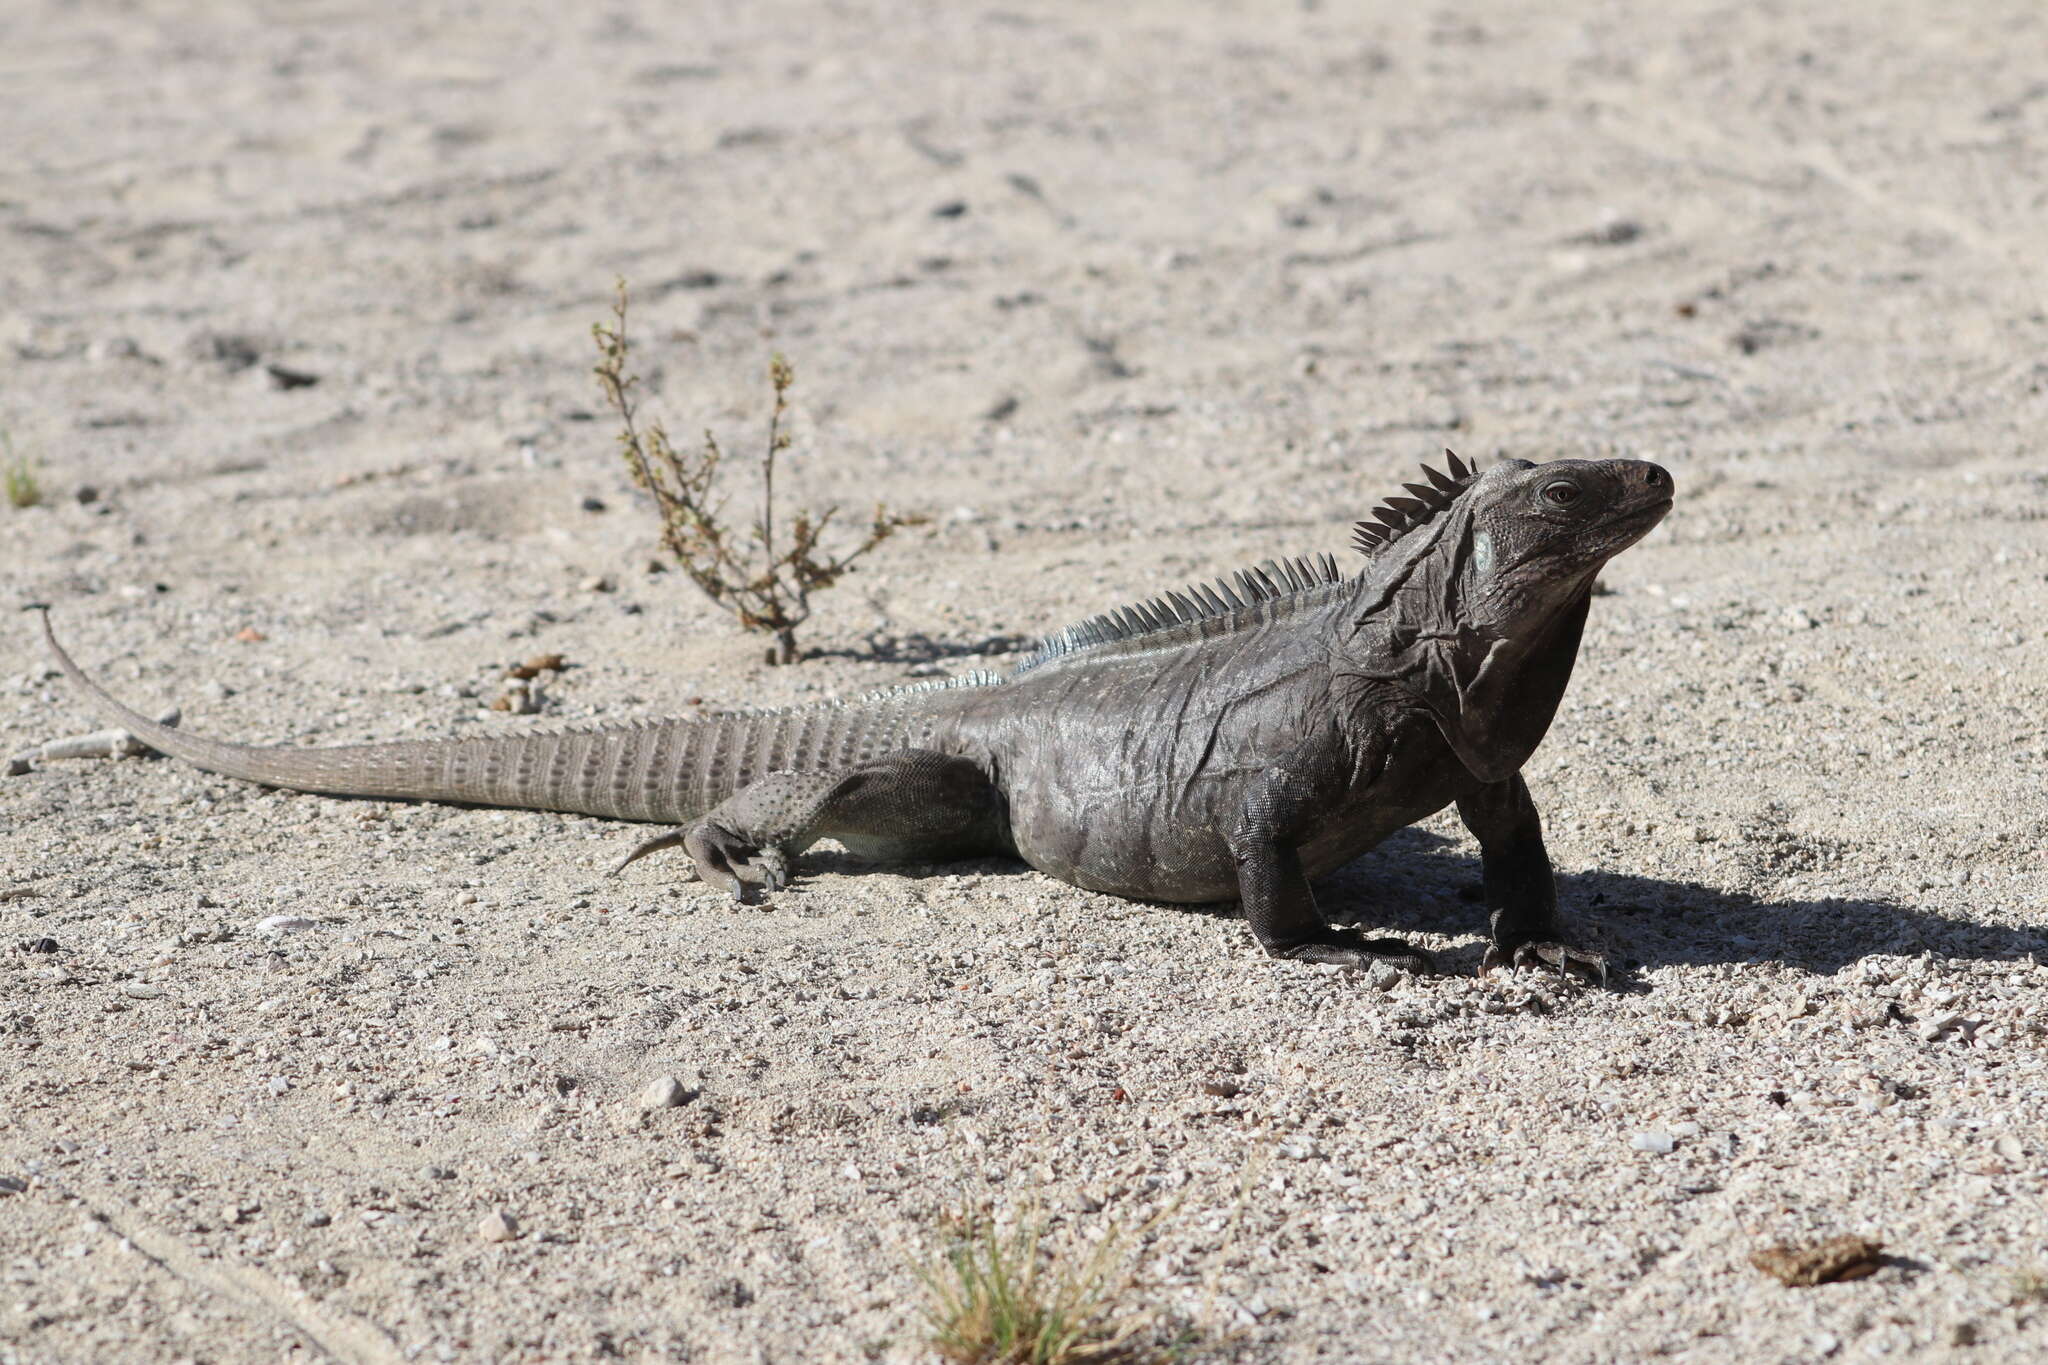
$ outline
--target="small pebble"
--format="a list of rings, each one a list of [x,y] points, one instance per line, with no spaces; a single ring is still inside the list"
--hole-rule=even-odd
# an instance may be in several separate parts
[[[477,1234],[480,1240],[487,1242],[503,1242],[515,1239],[519,1234],[519,1227],[515,1217],[501,1210],[494,1210],[478,1223]]]
[[[1828,1283],[1863,1278],[1874,1273],[1883,1266],[1882,1245],[1874,1240],[1845,1235],[1817,1242],[1780,1244],[1753,1252],[1749,1260],[1754,1267],[1792,1287],[1812,1287]]]
[[[1923,1022],[1917,1031],[1919,1036],[1926,1041],[1938,1041],[1962,1022],[1962,1015],[1950,1013],[1936,1016]]]
[[[638,1099],[639,1107],[650,1110],[677,1107],[685,1103],[689,1097],[689,1093],[679,1080],[672,1075],[662,1075],[649,1082],[640,1094]]]
[[[1672,1153],[1676,1146],[1676,1140],[1671,1133],[1658,1129],[1641,1131],[1632,1137],[1631,1144],[1637,1150],[1660,1155]]]
[[[315,1211],[306,1214],[303,1221],[305,1226],[313,1228],[325,1227],[330,1225],[332,1221],[331,1216],[324,1212]]]
[[[286,914],[278,914],[264,918],[253,927],[256,933],[268,936],[276,936],[303,931],[318,927],[319,921],[308,917]]]

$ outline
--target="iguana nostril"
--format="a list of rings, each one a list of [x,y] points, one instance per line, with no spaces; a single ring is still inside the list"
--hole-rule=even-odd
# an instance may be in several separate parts
[[[1672,481],[1670,475],[1660,466],[1653,464],[1647,464],[1644,469],[1643,478],[1646,485],[1652,488],[1670,488]]]

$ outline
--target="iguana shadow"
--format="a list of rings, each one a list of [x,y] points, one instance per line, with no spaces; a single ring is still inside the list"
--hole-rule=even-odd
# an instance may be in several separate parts
[[[805,650],[806,658],[833,658],[872,663],[927,665],[965,658],[999,659],[1027,654],[1036,643],[1032,637],[1015,634],[995,634],[976,640],[954,640],[935,638],[922,632],[913,631],[898,635],[872,631],[858,646],[830,645]],[[919,681],[916,676],[906,681]]]
[[[1944,958],[2010,962],[2048,953],[2048,929],[2016,928],[1961,919],[1880,899],[1815,896],[1760,897],[1692,882],[1613,872],[1592,872],[1559,876],[1560,911],[1569,931],[1610,953],[1616,965],[1642,969],[1666,966],[1775,962],[1826,976],[1869,956],[1931,954]],[[1331,917],[1390,932],[1486,932],[1486,911],[1471,893],[1480,879],[1479,859],[1464,844],[1427,830],[1409,828],[1317,885],[1317,894]],[[1441,955],[1450,970],[1476,965],[1480,946]]]
[[[1559,877],[1560,908],[1568,930],[1589,945],[1603,948],[1622,972],[1669,966],[1774,962],[1827,976],[1868,956],[1932,954],[1944,958],[2010,962],[2048,954],[2048,931],[1979,923],[1881,900],[1837,897],[1763,898],[1691,882],[1612,872],[1590,872]],[[1475,935],[1474,942],[1435,952],[1441,970],[1459,975],[1477,971],[1488,914],[1475,895],[1481,868],[1469,845],[1430,831],[1411,827],[1315,885],[1318,902],[1334,922],[1359,925],[1369,933]],[[889,871],[914,878],[969,873],[986,877],[1030,874],[1027,864],[996,857],[957,863],[890,866]],[[879,865],[827,847],[805,855],[805,870],[859,875]],[[1212,916],[1235,916],[1238,907],[1227,904],[1160,908]]]

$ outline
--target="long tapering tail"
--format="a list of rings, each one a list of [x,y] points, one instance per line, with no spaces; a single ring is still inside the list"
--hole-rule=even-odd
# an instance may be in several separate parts
[[[680,823],[694,818],[757,776],[771,771],[831,771],[916,742],[929,731],[931,693],[955,686],[986,686],[998,682],[991,674],[877,694],[851,704],[827,703],[786,711],[734,712],[516,735],[321,747],[266,747],[219,741],[162,725],[121,703],[86,675],[58,642],[45,607],[40,605],[45,642],[60,669],[109,723],[119,725],[153,748],[213,773],[316,794],[557,810],[634,820]]]
[[[478,789],[453,750],[482,750],[494,741],[406,742],[304,749],[248,745],[216,740],[160,724],[116,699],[84,672],[56,638],[47,605],[35,604],[28,609],[40,611],[44,638],[57,665],[104,720],[126,729],[152,748],[214,773],[280,787],[331,795],[444,800],[496,804]]]

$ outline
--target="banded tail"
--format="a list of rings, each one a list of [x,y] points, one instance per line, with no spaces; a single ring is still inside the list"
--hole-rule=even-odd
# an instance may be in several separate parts
[[[995,686],[994,675],[980,674],[953,683],[905,688],[846,703],[828,703],[780,711],[733,712],[504,736],[304,748],[256,746],[214,740],[160,724],[120,702],[85,674],[56,639],[47,607],[40,607],[45,640],[59,668],[107,722],[121,726],[154,749],[216,774],[317,794],[553,810],[632,820],[680,823],[693,819],[756,777],[771,771],[834,771],[916,743],[935,715],[935,707],[916,705],[922,694],[955,686]]]

